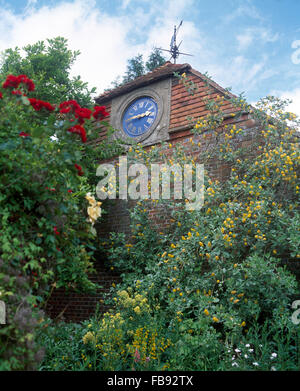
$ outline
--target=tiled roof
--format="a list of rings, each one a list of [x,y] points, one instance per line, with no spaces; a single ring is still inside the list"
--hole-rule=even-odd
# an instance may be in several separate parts
[[[96,104],[102,104],[107,101],[117,96],[127,93],[140,87],[146,86],[156,81],[166,78],[170,76],[175,72],[182,72],[190,70],[191,66],[187,63],[183,64],[173,64],[168,61],[163,65],[150,72],[131,81],[121,86],[105,92],[96,98],[95,97]]]

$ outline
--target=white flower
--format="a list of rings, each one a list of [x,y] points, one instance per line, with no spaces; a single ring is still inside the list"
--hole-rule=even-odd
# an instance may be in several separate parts
[[[255,366],[259,366],[260,365],[256,362],[253,362],[254,367]]]
[[[249,353],[250,351],[252,354],[253,350],[254,349],[249,349]]]
[[[238,363],[234,362],[233,364],[232,362],[232,366],[234,366],[238,367]]]
[[[273,365],[271,368],[271,371],[276,371],[276,369]]]
[[[248,355],[246,354],[243,356],[246,358],[248,358]]]
[[[249,347],[250,347],[250,344],[247,344],[244,346]]]
[[[271,356],[271,358],[276,358],[277,357],[277,353],[272,353]]]
[[[235,352],[240,353],[241,351],[239,349],[235,349]]]

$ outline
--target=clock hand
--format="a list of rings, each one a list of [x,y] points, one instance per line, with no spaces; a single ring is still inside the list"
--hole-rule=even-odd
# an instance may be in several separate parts
[[[131,117],[127,119],[126,118],[126,122],[127,122],[133,119],[139,118],[139,115],[137,115],[132,117]]]
[[[146,111],[145,113],[140,114],[141,117],[148,116],[152,114],[150,111]]]
[[[150,111],[146,111],[145,113],[142,113],[135,116],[131,117],[125,121],[127,122],[133,119],[136,119],[141,118],[145,116],[148,116],[152,114]]]

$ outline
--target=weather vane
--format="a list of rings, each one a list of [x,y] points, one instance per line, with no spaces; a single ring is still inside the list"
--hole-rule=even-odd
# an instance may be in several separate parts
[[[176,24],[174,27],[174,33],[171,40],[170,45],[170,50],[159,48],[159,50],[167,51],[167,52],[171,53],[171,56],[170,61],[173,57],[174,63],[175,65],[176,63],[176,59],[181,55],[193,56],[193,55],[185,53],[179,52],[179,48],[182,42],[182,41],[180,42],[178,46],[177,47],[176,41],[176,37],[177,33],[183,22],[182,20],[177,28],[176,29]]]

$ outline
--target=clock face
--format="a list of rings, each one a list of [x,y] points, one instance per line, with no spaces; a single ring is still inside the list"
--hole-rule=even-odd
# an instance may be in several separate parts
[[[153,98],[149,97],[142,97],[133,101],[127,108],[124,112],[122,120],[122,126],[125,133],[130,137],[137,137],[142,135],[148,131],[152,126],[157,116],[158,112],[158,107],[156,103]]]

